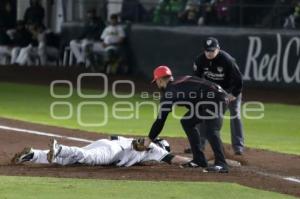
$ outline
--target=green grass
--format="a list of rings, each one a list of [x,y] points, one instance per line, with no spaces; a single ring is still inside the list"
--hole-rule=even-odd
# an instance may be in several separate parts
[[[105,133],[118,134],[147,135],[150,128],[154,120],[153,115],[153,107],[143,105],[139,112],[140,116],[139,119],[135,119],[119,120],[112,117],[112,104],[118,100],[110,95],[106,98],[95,100],[83,100],[74,93],[71,98],[65,99],[55,99],[50,96],[49,86],[26,85],[7,83],[0,83],[1,96],[0,101],[0,117],[10,118],[39,123],[59,126],[76,129],[81,129],[86,131],[105,132]],[[265,104],[265,118],[258,120],[244,120],[246,142],[246,146],[271,150],[285,153],[300,154],[300,135],[299,131],[300,127],[300,106],[296,106],[277,104]],[[73,107],[74,114],[70,119],[64,120],[53,119],[50,115],[50,104],[56,101],[70,102]],[[79,103],[86,101],[104,102],[108,104],[108,115],[103,114],[103,108],[96,106],[88,106],[84,107],[81,118],[84,123],[94,123],[107,119],[107,125],[99,127],[86,127],[78,124],[78,118],[76,112]],[[186,137],[178,120],[171,117],[169,117],[161,136]],[[222,134],[225,141],[230,144],[229,121],[225,119]],[[68,114],[68,110],[62,106],[59,106],[53,110],[57,116],[63,116]],[[138,94],[129,100],[132,102],[141,102],[143,101]],[[67,93],[66,88],[60,87],[55,89],[56,93]],[[181,116],[185,111],[182,107],[175,110]],[[84,93],[95,93],[95,91],[87,90]],[[123,116],[129,115],[122,113]]]
[[[293,198],[293,197],[276,193],[258,190],[241,186],[236,184],[222,183],[184,182],[154,182],[132,181],[123,181],[71,179],[51,178],[29,177],[12,177],[0,176],[0,197],[4,199],[30,199],[41,198],[45,199],[50,198],[78,199],[85,198],[94,199],[98,198],[113,199],[117,198],[128,199],[148,199],[159,198],[180,199],[184,198],[195,199],[203,198],[208,199],[241,199],[239,198],[248,199],[257,198],[258,195],[260,199],[284,199]]]

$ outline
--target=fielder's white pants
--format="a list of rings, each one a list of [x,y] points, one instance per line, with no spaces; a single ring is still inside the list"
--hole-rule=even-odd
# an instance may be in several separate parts
[[[57,59],[58,59],[59,55],[59,51],[58,49],[54,47],[46,46],[47,45],[43,42],[40,42],[37,51],[37,55],[40,59],[41,65],[44,66],[47,64],[48,58]]]
[[[11,64],[15,64],[17,61],[17,59],[21,49],[20,47],[13,47],[11,51]]]
[[[31,59],[34,54],[34,51],[37,49],[32,46],[33,45],[29,45],[26,47],[22,47],[24,48],[19,47],[15,47],[12,49],[11,58],[11,64],[15,64],[16,63],[20,65],[31,65],[32,63],[32,59]]]
[[[11,56],[11,48],[7,46],[0,46],[0,64],[7,64],[5,63],[6,59],[7,58]]]
[[[88,58],[88,52],[91,51],[94,53],[102,53],[104,50],[103,46],[101,42],[96,42],[92,40],[84,39],[79,41],[77,40],[72,40],[70,43],[70,47],[71,51],[74,55],[76,59],[78,65],[80,63],[85,63],[85,61],[89,61]]]
[[[32,163],[39,164],[49,164],[48,160],[47,159],[47,155],[49,151],[50,150],[43,150],[33,149],[34,155],[32,159],[30,160]],[[56,162],[55,163],[62,165],[66,165],[75,164],[76,162],[76,160],[71,157],[68,157],[64,158],[56,158]]]

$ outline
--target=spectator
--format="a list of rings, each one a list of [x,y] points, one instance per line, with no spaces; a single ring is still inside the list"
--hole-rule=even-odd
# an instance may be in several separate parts
[[[38,42],[38,46],[33,47],[29,52],[28,57],[31,58],[39,58],[40,64],[43,66],[47,65],[47,61],[51,60],[55,60],[55,61],[59,59],[59,53],[60,39],[58,35],[54,33],[50,30],[43,27],[44,26],[35,25],[35,28],[31,31],[33,31],[33,34]]]
[[[181,23],[185,25],[197,25],[198,23],[198,18],[199,20],[198,13],[196,10],[187,10],[180,18]]]
[[[88,59],[88,50],[89,52],[91,46],[94,48],[92,49],[96,51],[100,51],[103,49],[100,44],[99,40],[102,32],[104,28],[104,23],[101,18],[97,18],[95,10],[91,10],[87,12],[87,16],[85,24],[83,30],[80,37],[74,40],[71,40],[70,45],[71,51],[75,56],[78,65],[89,65],[90,61]],[[88,63],[85,62],[87,61]]]
[[[23,54],[24,54],[24,49],[26,49],[33,41],[33,36],[31,32],[26,27],[24,21],[18,21],[17,24],[16,29],[8,30],[7,32],[12,41],[12,45],[11,56],[11,64],[17,64],[17,61],[23,60],[24,58]],[[23,48],[23,52],[22,54],[21,51]]]
[[[27,32],[28,30],[28,38],[22,42],[24,42],[24,44],[20,47],[16,47],[19,48],[19,53],[17,57],[16,58],[15,64],[20,65],[32,65],[33,63],[33,59],[35,54],[34,51],[38,45],[38,35],[37,26],[39,25],[33,24],[27,24],[26,28],[25,26],[24,34],[26,30]],[[16,43],[15,43],[16,45],[18,44]]]
[[[139,0],[123,0],[121,13],[121,17],[122,21],[140,22],[144,20],[146,13],[146,11],[142,4],[141,4]]]
[[[287,17],[286,18],[284,24],[284,28],[291,28],[295,29],[296,28],[300,28],[300,1],[296,2],[293,10],[292,14],[291,14]]]
[[[295,7],[294,15],[295,19],[295,27],[298,28],[300,27],[300,2],[298,2]]]
[[[43,7],[41,6],[40,1],[41,0],[30,0],[30,7],[26,9],[24,17],[24,20],[26,24],[44,24],[43,21],[44,21],[45,11]]]
[[[102,32],[105,27],[105,23],[103,21],[101,17],[97,17],[97,14],[95,9],[90,9],[92,10],[87,11],[86,18],[87,19],[85,22],[84,28],[79,39],[83,39],[85,38],[91,40],[99,40],[99,36]]]
[[[234,6],[235,0],[217,0],[215,4],[214,5],[214,9],[216,10],[217,24],[220,25],[226,25],[231,24],[232,10],[234,10]]]
[[[179,17],[181,12],[183,11],[186,4],[186,0],[160,0],[160,1],[154,12],[153,22],[157,24],[170,25],[174,25],[178,24],[178,17]]]
[[[0,24],[0,63],[3,64],[7,64],[5,63],[6,59],[4,58],[9,58],[11,53],[11,49],[12,41],[9,37],[6,32],[6,30],[2,25],[2,28]]]
[[[188,25],[197,25],[200,17],[200,2],[196,1],[188,1],[186,6],[185,11],[180,14],[179,17],[181,24]]]
[[[215,10],[213,4],[214,6],[214,0],[204,0],[201,2],[200,9],[201,16],[199,20],[199,25],[212,25],[216,23],[216,15]]]
[[[11,1],[10,1],[4,0],[6,1],[1,1],[0,6],[0,26],[7,29],[11,29],[15,27],[15,16],[14,11],[12,6]]]
[[[125,38],[125,33],[122,26],[118,23],[118,15],[114,14],[110,16],[110,25],[107,26],[104,30],[101,36],[101,40],[102,40],[105,53],[105,59],[106,71],[108,74],[111,73],[116,73],[118,69],[118,65],[120,61],[121,57],[121,49],[123,42]]]

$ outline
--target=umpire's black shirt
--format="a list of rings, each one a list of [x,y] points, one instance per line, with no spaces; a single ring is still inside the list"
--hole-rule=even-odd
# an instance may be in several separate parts
[[[194,71],[196,76],[201,77],[216,83],[220,85],[222,88],[236,97],[241,93],[242,87],[242,76],[236,63],[235,59],[229,55],[229,54],[222,50],[221,49],[219,53],[215,58],[211,60],[207,59],[204,53],[200,54],[196,59],[194,63]]]
[[[210,104],[205,103],[197,106],[198,102],[205,102],[203,101],[212,102],[223,102],[226,100],[227,94],[220,86],[214,83],[199,77],[193,76],[183,76],[178,78],[174,81],[169,82],[166,88],[163,92],[161,97],[159,113],[156,120],[153,124],[149,134],[149,139],[154,140],[159,135],[163,127],[168,115],[172,110],[173,105],[184,106],[191,110],[191,106],[195,107],[193,110],[199,111],[200,116],[205,115],[205,110],[209,109],[210,110],[215,111],[211,109],[215,107]],[[198,108],[198,110],[195,109]]]

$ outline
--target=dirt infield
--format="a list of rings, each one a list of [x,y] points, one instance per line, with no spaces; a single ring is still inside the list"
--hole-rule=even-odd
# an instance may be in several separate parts
[[[10,160],[16,152],[20,151],[24,146],[32,146],[36,148],[46,149],[49,141],[49,137],[18,132],[11,130],[0,130],[0,175],[29,176],[43,176],[75,178],[112,179],[130,180],[189,181],[203,181],[232,182],[251,187],[266,190],[288,194],[300,197],[300,184],[282,179],[282,177],[292,177],[300,179],[300,156],[287,155],[263,150],[251,149],[246,149],[244,156],[239,158],[231,155],[230,146],[226,146],[227,157],[241,161],[244,165],[241,167],[232,168],[229,174],[210,174],[200,172],[200,169],[183,169],[173,166],[162,164],[152,164],[141,166],[134,166],[129,168],[76,166],[72,166],[64,167],[52,165],[34,165],[30,164],[20,165],[11,165]],[[5,119],[0,119],[0,125],[44,132],[93,140],[107,137],[108,135],[92,133],[88,133],[80,131],[41,125],[11,120]],[[167,138],[172,147],[172,151],[176,154],[182,154],[183,149],[188,145],[186,139],[178,138]],[[82,146],[86,143],[64,139],[58,139],[60,143],[71,145]],[[211,153],[207,148],[206,153],[211,158]]]

